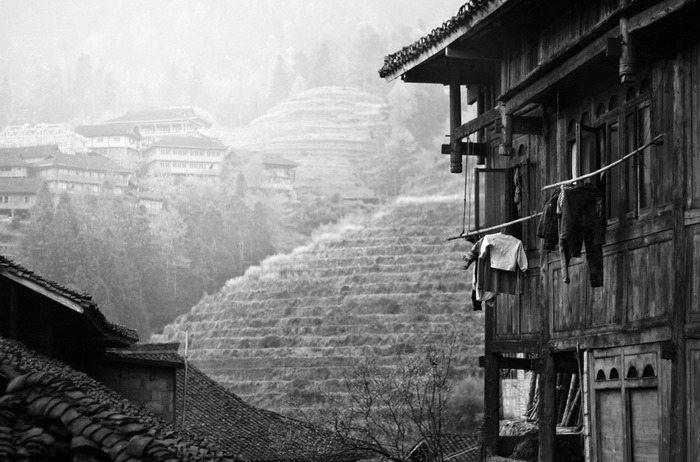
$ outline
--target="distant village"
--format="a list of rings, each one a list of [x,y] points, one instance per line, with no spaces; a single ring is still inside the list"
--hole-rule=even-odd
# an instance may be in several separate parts
[[[247,177],[249,187],[265,191],[295,201],[295,168],[299,165],[279,155],[235,150],[225,145],[218,138],[207,136],[212,123],[201,116],[192,107],[155,110],[133,111],[99,125],[81,125],[71,129],[62,124],[13,125],[5,127],[0,133],[0,215],[25,217],[34,204],[42,183],[46,183],[51,192],[84,195],[108,194],[122,197],[151,214],[156,214],[167,205],[167,198],[152,190],[141,181],[145,177],[170,177],[177,181],[200,182],[220,178],[225,168],[230,168],[235,176],[240,174],[245,166],[256,164],[261,174],[251,183]]]

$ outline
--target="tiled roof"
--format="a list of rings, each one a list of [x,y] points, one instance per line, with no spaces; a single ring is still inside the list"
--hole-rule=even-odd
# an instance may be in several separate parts
[[[57,145],[44,145],[40,146],[18,147],[8,147],[0,148],[0,157],[9,154],[13,154],[18,156],[22,159],[30,159],[43,158],[51,154],[61,153]]]
[[[145,409],[130,402],[98,382],[58,361],[44,357],[30,350],[20,343],[0,337],[0,383],[8,383],[6,390],[0,390],[0,460],[64,460],[77,450],[83,449],[93,453],[98,459],[118,462],[159,461],[233,461],[229,458],[224,458],[219,448],[202,439],[182,431],[178,432],[171,426]]]
[[[480,432],[465,434],[443,434],[441,439],[444,452],[444,461],[457,462],[477,462],[481,461],[481,456],[482,436]]]
[[[83,309],[83,315],[87,317],[91,324],[106,337],[115,338],[123,343],[129,344],[138,341],[138,336],[135,329],[125,327],[108,321],[97,305],[92,299],[90,294],[72,289],[53,281],[48,280],[36,274],[13,261],[0,255],[0,275],[7,273],[16,277],[38,285],[60,297],[77,304]]]
[[[440,443],[442,447],[443,457],[444,462],[481,462],[482,435],[480,431],[472,433],[450,433],[440,435]],[[426,461],[426,448],[427,440],[423,439],[417,444],[408,457],[409,461],[413,462]]]
[[[262,160],[261,160],[263,164],[273,165],[277,165],[291,167],[298,167],[300,164],[287,159],[275,153],[262,153]]]
[[[247,404],[234,394],[190,364],[187,370],[187,384],[185,422],[186,429],[206,436],[227,453],[241,461],[260,462],[287,461],[299,459],[299,440],[308,441],[309,446],[320,447],[318,430],[305,430],[305,424],[277,413],[253,407]],[[180,368],[177,372],[176,403],[183,403],[183,394],[185,370]],[[360,457],[338,455],[342,451],[327,449],[325,460],[356,460]],[[293,435],[296,440],[294,447],[287,447],[285,442],[288,438],[283,435]],[[180,407],[177,418],[178,424],[182,416]],[[328,446],[324,437],[324,450]]]
[[[42,180],[39,178],[0,178],[0,194],[37,194],[41,186]]]
[[[225,150],[227,147],[217,138],[186,136],[167,136],[157,140],[146,148],[157,147],[188,148]]]
[[[130,360],[154,363],[165,363],[177,366],[184,366],[184,359],[178,354],[179,342],[173,343],[136,344],[128,348],[113,348],[107,350],[106,355],[113,358],[125,360]]]
[[[113,124],[93,125],[83,125],[76,127],[75,132],[86,137],[115,136],[130,136],[138,139],[142,139],[137,127],[134,124],[118,123]]]
[[[175,108],[173,109],[143,110],[144,111],[131,111],[120,117],[107,121],[107,123],[123,123],[127,122],[134,123],[140,123],[164,121],[176,121],[186,119],[195,119],[207,125],[211,124],[202,118],[191,108]]]
[[[403,48],[399,51],[385,57],[383,66],[379,71],[379,76],[385,78],[400,69],[405,65],[415,60],[423,53],[427,51],[447,38],[460,28],[466,25],[475,14],[485,10],[487,6],[493,0],[470,0],[461,7],[456,15],[437,28],[432,30],[430,34]]]
[[[15,152],[10,152],[2,151],[0,154],[0,167],[26,167],[30,165],[25,161]]]
[[[36,163],[33,167],[38,168],[50,166],[66,166],[76,168],[105,171],[114,171],[129,172],[129,170],[123,168],[106,158],[98,155],[81,155],[59,154],[53,154],[49,157]]]

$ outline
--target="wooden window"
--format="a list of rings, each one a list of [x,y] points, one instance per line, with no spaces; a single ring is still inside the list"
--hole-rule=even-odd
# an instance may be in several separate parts
[[[475,171],[475,182],[474,221],[475,229],[481,229],[498,225],[505,222],[511,221],[514,208],[512,180],[513,177],[511,169],[495,168],[477,168]]]

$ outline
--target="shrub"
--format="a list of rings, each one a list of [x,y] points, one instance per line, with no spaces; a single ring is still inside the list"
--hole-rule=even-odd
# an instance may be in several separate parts
[[[268,335],[260,340],[260,347],[263,348],[277,348],[281,347],[282,343],[281,339],[276,335]]]

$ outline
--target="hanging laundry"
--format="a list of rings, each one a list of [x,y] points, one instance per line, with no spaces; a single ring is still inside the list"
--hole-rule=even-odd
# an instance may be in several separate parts
[[[605,231],[606,221],[603,209],[603,196],[601,191],[593,185],[586,183],[564,186],[547,200],[537,228],[537,236],[543,239],[543,250],[554,250],[558,242],[562,265],[562,281],[570,284],[570,277],[568,269],[571,257],[580,257],[583,244],[585,245],[587,266],[589,270],[591,287],[599,287],[603,285],[603,262],[602,247],[605,242]]]
[[[582,244],[585,244],[587,262],[591,287],[603,287],[603,260],[602,247],[605,242],[605,234],[606,220],[603,208],[603,196],[601,190],[590,184],[584,183],[573,187],[563,188],[560,194],[561,212],[561,219],[559,224],[560,252],[562,256],[562,267],[563,279],[566,284],[570,281],[568,268],[571,256],[580,256]]]
[[[536,233],[538,237],[543,239],[543,250],[555,250],[556,247],[559,241],[559,230],[558,226],[559,216],[557,213],[557,207],[560,191],[556,191],[545,204],[542,214],[539,219],[537,226]]]
[[[521,241],[513,236],[499,233],[488,235],[478,241],[464,258],[468,263],[466,269],[472,262],[476,262],[473,275],[473,301],[484,302],[492,308],[499,293],[516,294],[523,292],[522,273],[528,269],[527,258]]]

